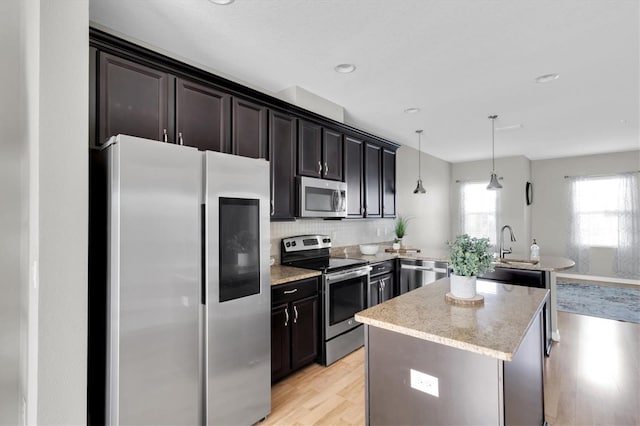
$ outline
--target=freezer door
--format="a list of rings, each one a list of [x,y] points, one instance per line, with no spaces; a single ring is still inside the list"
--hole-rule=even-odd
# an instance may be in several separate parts
[[[205,152],[206,183],[206,266],[207,367],[207,406],[206,423],[210,425],[223,425],[254,424],[270,412],[271,363],[270,358],[270,286],[269,243],[270,235],[269,162],[214,152]]]
[[[193,425],[202,423],[202,386],[199,377],[203,373],[200,342],[200,336],[201,212],[203,158],[196,149],[119,135],[116,142],[107,148],[109,176],[109,210],[108,253],[109,257],[107,343],[107,392],[106,423],[113,425]]]

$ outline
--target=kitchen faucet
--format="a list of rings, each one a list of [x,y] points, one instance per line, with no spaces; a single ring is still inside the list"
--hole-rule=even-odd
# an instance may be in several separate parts
[[[500,235],[500,242],[499,247],[500,259],[504,258],[504,255],[512,253],[512,249],[511,247],[508,249],[504,249],[503,238],[505,229],[509,229],[511,242],[515,242],[516,240],[515,236],[512,229],[509,225],[505,225],[501,228]]]

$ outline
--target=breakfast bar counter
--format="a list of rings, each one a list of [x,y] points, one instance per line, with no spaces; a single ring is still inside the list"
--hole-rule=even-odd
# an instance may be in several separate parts
[[[456,305],[444,300],[449,288],[449,279],[445,278],[358,313],[355,318],[365,324],[367,424],[451,424],[462,425],[491,424],[544,424],[542,308],[549,298],[549,290],[478,280],[477,291],[485,298],[482,306]]]

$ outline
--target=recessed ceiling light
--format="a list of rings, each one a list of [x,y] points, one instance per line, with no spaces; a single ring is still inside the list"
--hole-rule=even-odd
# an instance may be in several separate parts
[[[353,64],[345,63],[342,64],[336,65],[334,68],[335,71],[339,73],[351,73],[355,71],[357,67]]]
[[[535,80],[536,83],[547,83],[555,80],[559,78],[559,74],[553,73],[549,74],[547,74],[536,77]]]
[[[218,5],[228,5],[234,2],[236,0],[209,0],[210,2],[215,4]]]
[[[415,107],[411,107],[404,110],[404,112],[408,114],[414,114],[419,112],[420,110],[420,108]]]

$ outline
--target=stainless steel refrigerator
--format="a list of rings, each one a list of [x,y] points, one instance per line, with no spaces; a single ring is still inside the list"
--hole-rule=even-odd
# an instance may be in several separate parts
[[[101,151],[106,177],[107,240],[106,315],[105,420],[107,424],[224,425],[250,425],[265,417],[270,411],[270,280],[269,257],[269,162],[127,136],[117,135]]]

